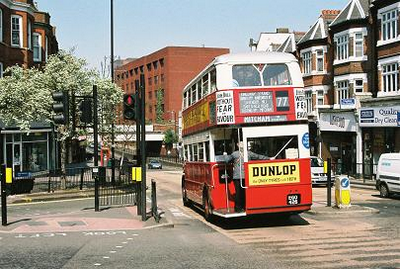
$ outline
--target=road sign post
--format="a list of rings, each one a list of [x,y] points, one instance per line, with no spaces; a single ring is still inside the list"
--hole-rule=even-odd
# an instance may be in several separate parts
[[[1,181],[1,198],[2,216],[2,226],[7,226],[7,202],[6,183],[6,166],[4,163],[1,167],[1,173],[0,177]]]

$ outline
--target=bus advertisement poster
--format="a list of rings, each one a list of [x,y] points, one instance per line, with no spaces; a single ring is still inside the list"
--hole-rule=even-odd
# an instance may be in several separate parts
[[[304,89],[295,89],[295,101],[296,115],[296,119],[298,120],[307,119],[307,107],[305,98],[305,94]]]
[[[280,162],[256,163],[248,164],[249,186],[253,186],[275,184],[296,183],[300,182],[300,169],[299,162],[293,161],[291,162]]]
[[[216,119],[217,124],[234,124],[235,122],[234,100],[234,96],[233,91],[221,91],[216,93],[216,115],[217,121]]]

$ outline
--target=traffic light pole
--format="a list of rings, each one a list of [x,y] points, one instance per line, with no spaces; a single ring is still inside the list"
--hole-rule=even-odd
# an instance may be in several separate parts
[[[136,165],[137,167],[141,166],[141,141],[140,143],[141,138],[141,134],[140,130],[141,126],[139,118],[140,112],[140,107],[141,105],[139,101],[140,99],[140,87],[139,80],[135,80],[135,100],[137,101],[135,109],[136,119]],[[142,215],[142,202],[141,195],[141,183],[136,183],[137,185],[137,193],[136,191],[137,197],[137,213],[138,215]]]
[[[141,138],[141,154],[142,160],[141,164],[142,168],[142,179],[141,183],[142,193],[142,221],[146,221],[147,217],[146,210],[146,141],[145,134],[146,136],[145,125],[145,79],[144,74],[140,74],[140,87],[141,93],[140,92],[141,97],[140,100],[141,107],[140,105],[141,114],[140,112],[141,120],[141,131],[142,129]]]

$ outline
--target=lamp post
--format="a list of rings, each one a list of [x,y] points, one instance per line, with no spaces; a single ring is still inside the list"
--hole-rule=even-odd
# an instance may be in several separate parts
[[[111,53],[110,58],[111,64],[110,69],[111,67],[111,80],[113,84],[115,80],[114,77],[114,24],[114,19],[113,12],[114,14],[113,5],[113,0],[110,0],[110,37],[111,43],[110,45],[111,49]],[[111,176],[112,182],[115,182],[115,127],[114,122],[115,118],[113,118],[111,128],[111,162],[112,174]]]

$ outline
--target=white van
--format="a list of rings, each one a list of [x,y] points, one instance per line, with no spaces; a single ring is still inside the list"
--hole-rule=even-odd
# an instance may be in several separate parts
[[[389,197],[393,193],[400,193],[400,153],[385,153],[380,156],[377,169],[376,182],[376,187],[380,192],[380,197]]]
[[[315,185],[319,185],[321,184],[326,185],[327,183],[327,173],[324,172],[324,162],[322,158],[315,156],[310,156],[311,164],[311,176],[312,184]],[[335,178],[333,173],[332,171],[331,177],[332,185],[334,182]]]

